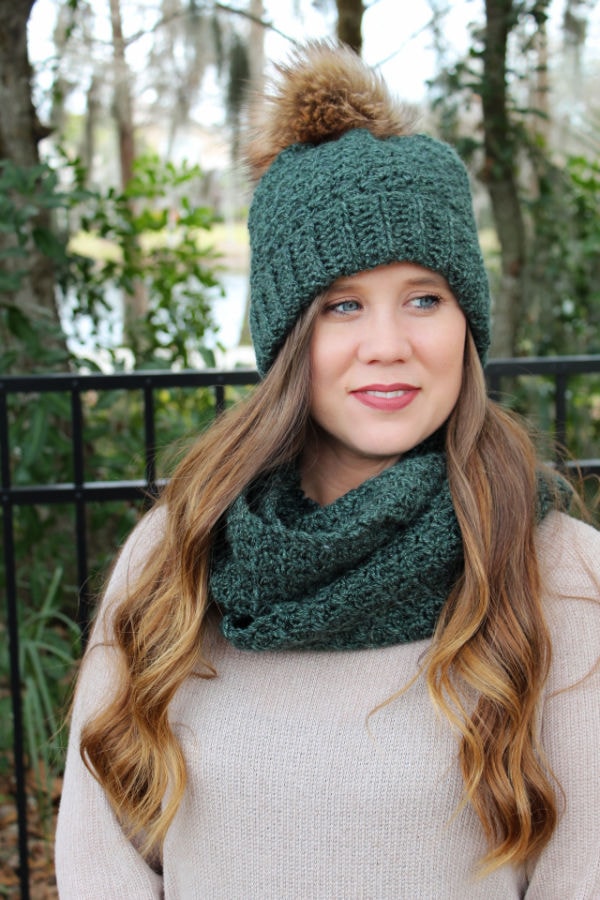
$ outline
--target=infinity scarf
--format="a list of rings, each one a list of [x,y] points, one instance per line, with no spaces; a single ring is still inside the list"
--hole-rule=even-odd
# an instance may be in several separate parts
[[[224,532],[215,547],[211,579],[211,596],[222,613],[221,630],[226,639],[238,648],[256,650],[304,648],[319,649],[347,649],[382,647],[431,637],[442,608],[463,567],[462,541],[447,481],[445,454],[433,438],[408,453],[394,465],[323,508],[303,495],[296,467],[285,467],[256,481],[229,507]],[[554,488],[543,475],[538,480],[538,518],[556,505]],[[571,490],[559,481],[559,490],[567,506]]]
[[[221,632],[236,647],[256,650],[294,648],[335,649],[385,646],[429,637],[450,590],[462,568],[462,543],[448,487],[444,452],[423,445],[396,464],[323,508],[303,495],[297,470],[288,466],[258,480],[239,496],[228,511],[224,536],[215,549],[211,580],[211,594],[222,613]]]

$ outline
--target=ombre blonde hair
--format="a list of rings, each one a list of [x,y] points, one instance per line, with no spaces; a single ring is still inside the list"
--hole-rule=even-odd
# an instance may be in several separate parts
[[[445,428],[449,481],[464,546],[464,570],[443,608],[424,668],[432,699],[458,731],[466,801],[472,803],[491,847],[484,861],[490,870],[506,863],[522,863],[537,854],[550,838],[558,818],[555,789],[544,763],[537,730],[537,714],[550,662],[551,646],[541,606],[540,578],[534,539],[536,524],[536,453],[526,430],[487,397],[481,364],[469,333],[461,394]],[[149,857],[158,852],[187,786],[184,756],[169,722],[169,706],[178,688],[191,676],[210,678],[217,674],[201,652],[209,608],[209,580],[212,545],[227,509],[241,490],[259,475],[301,455],[309,425],[310,387],[309,347],[313,324],[321,305],[316,300],[292,328],[271,369],[249,398],[222,416],[196,443],[176,469],[160,501],[168,507],[164,535],[114,614],[112,642],[119,652],[123,671],[115,697],[83,728],[81,756],[104,789],[122,824]],[[475,703],[464,702],[474,692]]]

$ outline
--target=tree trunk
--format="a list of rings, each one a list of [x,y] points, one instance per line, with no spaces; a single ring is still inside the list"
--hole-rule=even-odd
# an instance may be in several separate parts
[[[546,26],[541,24],[535,37],[534,44],[537,57],[537,63],[531,80],[529,105],[532,111],[531,120],[531,130],[534,136],[542,141],[546,147],[549,137],[550,115],[549,101],[550,93],[548,58],[548,42]]]
[[[114,89],[113,107],[117,130],[122,190],[125,190],[133,175],[135,155],[135,140],[133,118],[133,108],[131,96],[130,72],[126,59],[121,15],[120,0],[110,0],[110,7],[113,44],[114,76],[115,80]],[[123,295],[124,333],[129,346],[138,347],[141,354],[145,351],[144,343],[139,336],[139,321],[145,317],[148,311],[148,299],[144,284],[137,278],[133,285],[132,293]]]
[[[582,0],[566,0],[563,16],[564,54],[567,61],[567,71],[570,82],[571,93],[575,97],[580,98],[583,79],[581,78],[582,66],[582,51],[585,44],[588,28],[587,17],[593,4],[589,4]]]
[[[135,157],[135,148],[132,105],[130,83],[130,75],[125,54],[125,44],[123,36],[121,11],[119,0],[110,0],[110,7],[113,42],[114,73],[115,77],[114,96],[114,113],[117,126],[122,187],[124,190],[133,175],[133,164]]]
[[[526,257],[526,235],[519,198],[516,171],[517,146],[508,113],[506,60],[508,36],[516,20],[512,0],[486,0],[486,20],[483,56],[483,84],[482,97],[485,161],[483,176],[488,188],[501,251],[502,267],[500,290],[495,300],[492,355],[498,357],[513,356],[516,351],[516,332],[519,305],[522,301],[522,282]]]
[[[348,45],[359,55],[362,53],[362,19],[364,8],[362,0],[336,0],[338,18],[337,25],[337,36],[340,41]]]
[[[27,23],[35,0],[0,0],[0,120],[0,159],[10,160],[20,167],[29,168],[39,164],[38,142],[50,132],[39,123],[32,101],[30,85],[32,74],[27,48]],[[33,324],[47,328],[48,338],[44,345],[49,349],[58,351],[66,358],[66,345],[62,334],[55,296],[54,267],[50,258],[41,252],[31,239],[26,247],[27,259],[6,257],[1,261],[7,275],[24,269],[18,289],[0,294],[0,307],[15,307]],[[8,331],[0,318],[0,341],[3,346],[17,350],[15,370],[30,371],[40,365],[39,355],[23,346],[16,347],[15,335]],[[50,230],[51,224],[49,212],[41,211],[31,221],[32,229]],[[16,238],[12,233],[0,233],[0,252],[14,249]]]
[[[262,23],[265,13],[263,0],[251,0],[250,5],[251,24],[248,48],[249,56],[250,83],[249,88],[251,97],[258,97],[263,94],[265,85],[265,60],[264,43],[265,27]],[[249,306],[250,294],[249,285],[246,296],[245,310],[239,342],[239,346],[246,346],[252,343],[249,322]],[[260,117],[260,105],[250,102],[247,112],[248,118],[248,129],[252,134],[256,131]],[[233,211],[237,209],[241,188],[238,188],[238,171],[234,169],[233,177],[234,189]]]
[[[263,0],[251,0],[250,5],[251,20],[250,25],[249,48],[250,90],[254,96],[261,95],[264,89],[264,76],[265,62],[264,41],[265,29],[262,23],[265,13]]]
[[[100,80],[97,74],[93,74],[86,94],[86,108],[80,155],[86,174],[86,183],[92,182],[92,173],[96,144],[96,132],[101,108],[101,104],[99,96],[100,88]]]
[[[33,166],[39,162],[37,142],[49,132],[39,124],[31,99],[30,84],[32,73],[27,52],[27,23],[35,0],[22,0],[18,4],[12,0],[0,0],[0,14],[2,25],[0,36],[0,158],[8,158],[24,166]]]

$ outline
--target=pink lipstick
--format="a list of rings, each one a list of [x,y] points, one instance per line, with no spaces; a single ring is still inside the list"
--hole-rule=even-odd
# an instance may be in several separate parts
[[[395,411],[403,409],[411,403],[418,394],[419,388],[408,384],[393,384],[389,385],[374,384],[363,386],[352,392],[353,396],[364,405],[377,410],[386,411]]]

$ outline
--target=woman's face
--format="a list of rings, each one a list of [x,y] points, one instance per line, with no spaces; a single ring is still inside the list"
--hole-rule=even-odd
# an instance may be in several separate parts
[[[445,279],[440,275],[413,263],[394,263],[337,280],[326,293],[316,320],[311,342],[311,417],[317,425],[315,471],[340,466],[353,474],[353,479],[357,484],[390,465],[437,430],[449,416],[457,400],[461,386],[466,329],[466,319]]]

